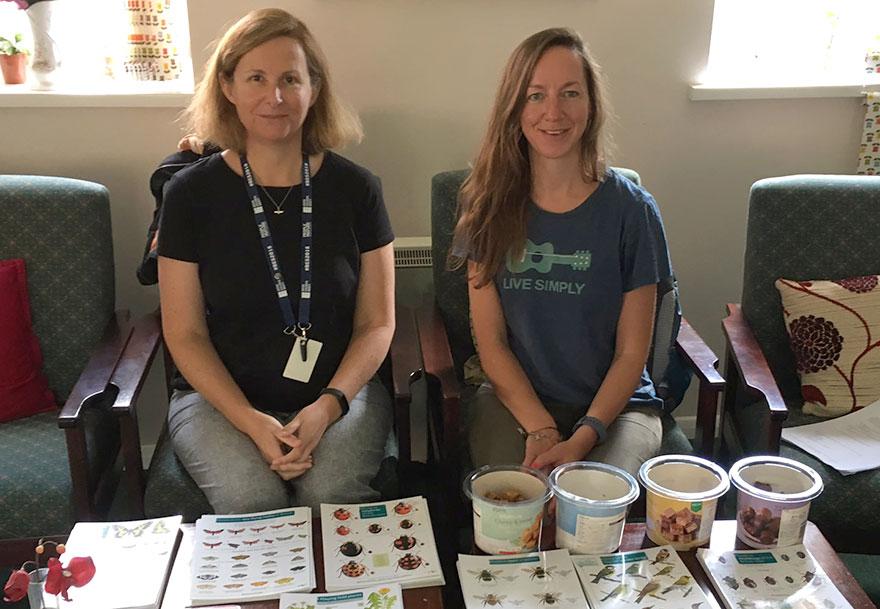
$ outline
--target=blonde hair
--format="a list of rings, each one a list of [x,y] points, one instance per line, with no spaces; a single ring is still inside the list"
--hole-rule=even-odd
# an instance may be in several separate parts
[[[190,133],[194,133],[200,139],[237,152],[245,152],[246,131],[237,115],[235,107],[224,95],[221,85],[222,80],[231,81],[236,67],[242,56],[264,43],[280,37],[287,37],[299,42],[304,52],[311,82],[318,90],[317,98],[309,110],[303,126],[302,149],[307,154],[317,154],[328,149],[340,147],[352,141],[357,142],[362,138],[362,128],[358,117],[341,103],[333,93],[326,58],[311,33],[303,22],[284,10],[271,8],[251,11],[226,31],[216,44],[216,48],[206,64],[203,76],[184,115]]]
[[[467,257],[480,262],[480,273],[476,278],[478,287],[489,283],[500,268],[508,254],[521,251],[525,244],[528,203],[531,195],[531,171],[528,143],[522,131],[520,121],[526,98],[527,89],[539,59],[551,48],[564,47],[575,53],[582,62],[589,103],[589,119],[581,140],[580,155],[582,173],[585,180],[603,180],[605,172],[605,148],[603,126],[606,119],[605,95],[600,71],[579,34],[569,28],[552,28],[534,34],[525,40],[514,50],[505,67],[496,95],[489,123],[471,172],[462,185],[458,199],[458,219],[453,244],[466,244]],[[466,264],[466,258],[450,253],[448,266],[454,270]]]

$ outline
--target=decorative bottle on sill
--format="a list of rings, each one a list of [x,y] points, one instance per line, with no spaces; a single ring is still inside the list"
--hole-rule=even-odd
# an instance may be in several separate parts
[[[56,71],[60,63],[57,54],[57,46],[52,34],[52,16],[55,0],[28,0],[27,12],[31,25],[34,44],[34,53],[31,68],[36,81],[31,87],[36,90],[51,90],[55,82]]]

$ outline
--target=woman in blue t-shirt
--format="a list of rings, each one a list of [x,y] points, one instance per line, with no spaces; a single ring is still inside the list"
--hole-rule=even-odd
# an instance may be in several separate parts
[[[460,213],[452,261],[468,268],[471,321],[482,366],[490,382],[481,386],[469,408],[469,448],[475,465],[518,462],[543,469],[584,458],[609,463],[633,473],[660,449],[662,405],[644,368],[651,343],[657,283],[672,276],[662,224],[652,196],[605,165],[602,142],[606,109],[599,72],[579,35],[570,29],[548,29],[529,37],[514,50],[502,76],[490,122],[472,171],[460,191]]]

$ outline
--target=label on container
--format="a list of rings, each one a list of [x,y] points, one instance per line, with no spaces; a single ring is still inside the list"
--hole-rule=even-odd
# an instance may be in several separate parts
[[[809,502],[804,505],[793,509],[783,509],[780,514],[780,522],[777,546],[782,547],[802,543],[810,506]]]
[[[539,503],[519,507],[512,505],[502,507],[482,502],[474,501],[475,527],[475,541],[477,546],[484,551],[491,554],[529,552],[537,549],[543,516],[543,504]]]
[[[625,524],[625,511],[609,517],[590,516],[583,514],[577,514],[573,533],[565,530],[561,526],[557,526],[556,542],[558,547],[565,547],[574,553],[593,554],[600,554],[613,552],[617,550],[620,544],[623,528]]]

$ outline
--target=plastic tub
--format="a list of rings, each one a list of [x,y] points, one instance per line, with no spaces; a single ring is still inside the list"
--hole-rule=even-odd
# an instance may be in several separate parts
[[[572,554],[602,554],[615,552],[619,547],[622,539],[627,513],[630,505],[638,498],[640,491],[636,480],[627,472],[614,466],[593,462],[573,462],[556,467],[550,475],[550,487],[556,499],[556,545],[560,548],[567,548]]]
[[[755,456],[738,460],[730,470],[730,478],[737,491],[737,537],[748,546],[761,549],[787,546],[802,543],[811,501],[820,495],[823,489],[823,481],[815,470],[794,460],[775,456]]]
[[[718,499],[726,493],[730,485],[727,472],[713,462],[697,457],[685,455],[662,455],[646,461],[639,470],[639,479],[646,488],[646,524],[649,539],[659,545],[671,544],[676,550],[686,550],[708,543],[717,507]]]
[[[503,554],[529,552],[538,549],[545,506],[551,494],[546,475],[537,470],[523,466],[511,465],[483,466],[464,480],[464,491],[473,502],[474,540],[478,548],[490,554]],[[503,500],[498,497],[508,496],[516,501]]]

